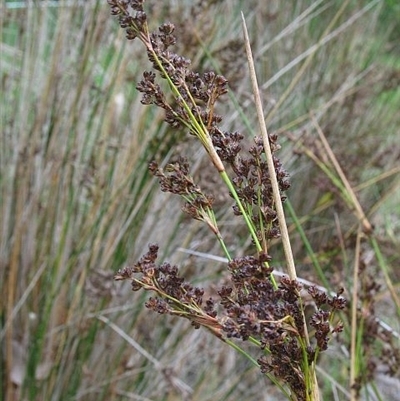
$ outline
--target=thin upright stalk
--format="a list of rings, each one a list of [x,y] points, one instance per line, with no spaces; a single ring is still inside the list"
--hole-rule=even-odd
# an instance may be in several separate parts
[[[361,235],[362,231],[360,226],[358,230],[356,242],[355,255],[354,267],[353,274],[353,287],[352,300],[351,323],[351,338],[350,361],[350,383],[351,401],[358,401],[357,388],[354,386],[358,372],[358,368],[357,363],[358,360],[357,355],[357,348],[358,338],[357,333],[360,329],[358,327],[357,316],[358,294],[358,283],[359,271],[360,257]]]
[[[291,280],[297,280],[297,275],[293,255],[281,198],[278,182],[276,175],[271,148],[264,116],[257,78],[255,71],[254,63],[246,23],[242,12],[242,23],[249,68],[259,124],[264,146],[270,177],[275,205],[279,222],[284,250],[289,276]],[[308,368],[307,354],[304,357],[304,367],[307,371],[305,375],[306,389],[306,395],[310,401],[316,401],[320,400],[319,388],[316,376],[315,367]],[[302,313],[304,328],[304,334],[307,346],[310,344],[306,321],[304,311]]]
[[[275,172],[273,158],[268,136],[267,128],[265,124],[261,100],[254,64],[248,33],[244,17],[242,12],[242,20],[244,36],[252,86],[260,129],[263,140],[270,177],[273,193],[275,205],[279,221],[285,255],[289,276],[291,280],[296,280],[297,276],[287,226],[282,204],[278,182]]]

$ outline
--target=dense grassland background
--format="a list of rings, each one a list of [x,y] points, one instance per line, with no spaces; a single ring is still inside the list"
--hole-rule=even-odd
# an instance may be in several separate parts
[[[158,192],[157,185],[146,169],[153,157],[162,162],[174,155],[176,145],[192,159],[195,176],[203,187],[215,194],[218,219],[231,247],[240,255],[252,248],[242,222],[231,214],[231,201],[196,141],[163,125],[161,111],[142,105],[134,84],[147,66],[139,45],[126,42],[104,0],[80,2],[14,2],[3,3],[0,14],[1,30],[0,267],[0,335],[1,341],[0,398],[7,400],[279,400],[277,392],[257,370],[202,330],[195,330],[186,322],[153,314],[143,308],[144,294],[132,293],[128,285],[113,282],[114,271],[137,259],[151,242],[159,242],[163,259],[179,264],[189,279],[206,286],[224,279],[224,264],[212,257],[222,255],[213,237],[200,225],[183,217],[177,199]],[[213,68],[227,76],[232,90],[221,110],[226,128],[243,132],[250,140],[258,132],[242,41],[240,10],[248,21],[269,130],[280,135],[281,157],[291,176],[288,215],[294,252],[300,276],[333,290],[343,287],[348,299],[355,293],[365,316],[359,322],[359,374],[369,373],[372,360],[377,368],[363,385],[362,399],[395,400],[399,381],[384,374],[385,363],[378,357],[386,347],[377,332],[368,336],[366,320],[374,312],[399,347],[400,231],[400,10],[395,1],[202,1],[147,1],[152,24],[167,20],[177,24],[178,48],[200,70]],[[318,375],[326,400],[348,400],[350,317],[344,314],[345,333],[321,359]],[[359,213],[343,182],[348,181],[369,222],[375,226],[370,240],[364,240],[359,253],[355,252]],[[271,249],[277,270],[283,263],[279,241]],[[340,178],[328,154],[334,153],[345,175]],[[355,260],[360,268],[359,281],[354,292]],[[180,248],[205,253],[202,257],[185,254]],[[318,130],[323,133],[330,147],[324,145]],[[381,286],[370,291],[371,282]]]

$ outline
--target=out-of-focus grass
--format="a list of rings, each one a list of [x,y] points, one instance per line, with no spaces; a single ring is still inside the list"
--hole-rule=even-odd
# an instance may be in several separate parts
[[[2,19],[2,76],[1,217],[2,235],[1,239],[2,343],[2,384],[6,399],[69,399],[98,381],[113,380],[111,370],[122,355],[113,347],[110,355],[104,352],[109,339],[93,313],[113,305],[116,296],[112,281],[112,269],[124,263],[135,254],[135,242],[152,195],[152,182],[148,180],[147,162],[162,141],[155,139],[163,135],[160,116],[141,106],[131,81],[140,60],[134,49],[125,49],[125,43],[109,21],[108,8],[101,2],[88,2],[86,6],[50,8],[36,7],[6,11]],[[114,362],[107,364],[113,353]]]
[[[195,331],[185,323],[143,312],[142,298],[112,281],[113,271],[139,256],[148,242],[158,241],[168,256],[178,245],[217,254],[218,248],[202,228],[181,220],[177,201],[166,196],[154,196],[154,186],[147,173],[147,163],[154,157],[167,157],[174,143],[183,139],[162,125],[162,114],[141,105],[135,89],[135,82],[146,67],[137,46],[126,42],[103,0],[77,6],[10,9],[1,12],[1,110],[0,189],[1,225],[0,260],[2,367],[1,383],[3,399],[45,400],[189,399],[196,400],[279,399],[260,374],[202,331]],[[201,68],[213,65],[229,78],[235,90],[225,127],[257,132],[243,53],[234,40],[241,39],[239,10],[243,9],[250,28],[270,129],[281,134],[282,154],[293,181],[289,197],[309,243],[308,254],[301,236],[293,232],[293,243],[300,276],[315,279],[312,257],[316,256],[330,286],[352,288],[355,222],[353,211],[340,197],[337,189],[304,153],[293,155],[302,146],[327,161],[309,112],[313,113],[373,225],[377,240],[388,265],[388,276],[398,292],[400,279],[394,268],[398,262],[400,215],[399,142],[399,64],[393,49],[392,21],[383,1],[345,2],[339,19],[330,25],[342,2],[313,1],[276,3],[221,1],[204,7],[194,20],[190,2],[162,4],[147,1],[157,19],[169,18],[176,24],[182,50]],[[197,175],[201,183],[217,190],[222,227],[237,248],[246,247],[246,239],[226,208],[229,197],[218,193],[219,186],[191,142],[181,142],[197,162]],[[321,368],[327,398],[348,399],[335,382],[348,390],[348,356],[335,349]],[[383,288],[376,298],[382,320],[396,329],[396,311],[377,262],[369,262]],[[207,281],[220,271],[212,262],[202,261],[174,255],[198,281]],[[275,245],[271,253],[279,260],[279,246]],[[336,365],[333,376],[327,367]],[[372,249],[365,247],[365,259]]]

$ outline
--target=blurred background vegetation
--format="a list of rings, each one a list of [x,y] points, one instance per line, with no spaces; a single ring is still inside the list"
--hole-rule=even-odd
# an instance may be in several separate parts
[[[147,165],[154,157],[161,163],[182,152],[192,160],[194,175],[204,189],[215,194],[218,219],[228,243],[238,256],[252,250],[243,225],[231,212],[231,201],[197,142],[165,126],[161,111],[142,105],[134,85],[148,65],[139,44],[126,41],[104,0],[98,1],[7,1],[0,6],[1,51],[0,246],[0,334],[1,342],[0,397],[4,400],[280,400],[278,393],[252,366],[202,330],[194,330],[187,322],[153,314],[144,309],[145,294],[132,293],[128,285],[112,281],[116,270],[138,259],[150,242],[159,242],[163,259],[179,264],[189,280],[206,285],[211,296],[218,281],[225,279],[224,263],[212,258],[222,255],[213,237],[202,226],[183,217],[177,199],[158,192],[156,181],[149,176]],[[147,1],[146,6],[152,27],[167,20],[177,25],[178,52],[191,59],[195,70],[216,69],[228,78],[232,91],[220,109],[225,129],[243,131],[249,143],[258,130],[242,41],[240,11],[246,15],[269,128],[280,136],[281,158],[291,177],[289,221],[299,276],[336,290],[343,285],[346,297],[351,297],[357,225],[354,209],[332,177],[335,172],[316,130],[320,127],[373,228],[379,252],[366,242],[360,251],[365,273],[381,286],[363,306],[374,308],[382,323],[390,327],[399,346],[399,306],[396,302],[400,286],[400,139],[400,8],[397,0],[299,1]],[[349,399],[346,331],[320,363],[319,374],[326,399]],[[377,355],[364,356],[378,362],[373,377],[363,384],[363,398],[394,400],[400,382],[385,376]],[[273,265],[280,271],[282,254],[279,242],[272,246]],[[202,257],[189,255],[180,248],[205,253]],[[374,350],[378,355],[384,346],[376,341]]]

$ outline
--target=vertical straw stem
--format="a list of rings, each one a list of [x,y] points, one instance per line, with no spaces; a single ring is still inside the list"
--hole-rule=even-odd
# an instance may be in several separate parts
[[[274,163],[266,125],[265,122],[260,93],[256,75],[249,37],[243,13],[242,14],[242,24],[244,35],[245,45],[249,68],[250,75],[257,114],[265,152],[266,156],[267,164],[270,174],[270,178],[273,191],[273,195],[281,232],[284,251],[289,276],[291,280],[297,280],[297,275],[289,236],[282,204],[278,182],[275,171]],[[319,388],[314,365],[311,369],[307,369],[309,373],[305,379],[306,383],[306,393],[307,401],[319,401],[320,397]],[[304,312],[302,314],[304,325],[304,334],[307,346],[310,344]],[[304,363],[308,363],[306,357]]]
[[[266,125],[264,119],[264,115],[262,105],[254,64],[248,33],[244,17],[242,12],[242,23],[244,35],[246,51],[249,67],[250,75],[257,113],[258,119],[267,161],[273,193],[274,200],[279,222],[287,267],[289,276],[291,280],[297,280],[297,275],[294,260],[284,213],[279,188],[278,181],[275,173],[275,169]]]

